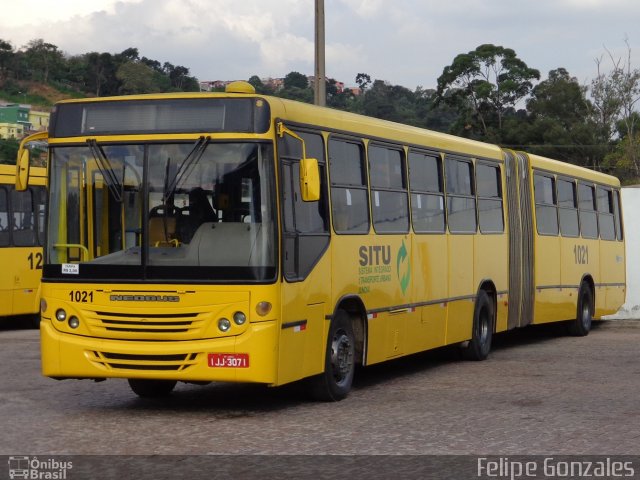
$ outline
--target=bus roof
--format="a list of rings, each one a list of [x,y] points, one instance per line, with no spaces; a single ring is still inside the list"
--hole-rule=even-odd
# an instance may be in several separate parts
[[[90,102],[109,102],[141,100],[212,98],[241,98],[254,97],[266,100],[270,105],[272,118],[280,119],[298,124],[320,127],[321,129],[337,133],[354,134],[367,138],[384,140],[393,139],[394,143],[419,147],[446,153],[456,153],[476,158],[503,159],[503,149],[496,145],[421,128],[334,109],[266,95],[247,93],[209,92],[176,92],[174,93],[163,93],[61,100],[58,104]],[[572,164],[523,152],[519,152],[529,156],[533,167],[616,186],[620,185],[619,180],[615,177]]]

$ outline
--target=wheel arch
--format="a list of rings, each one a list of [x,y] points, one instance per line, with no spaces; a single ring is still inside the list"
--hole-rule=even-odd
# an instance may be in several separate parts
[[[476,294],[476,299],[481,291],[483,291],[488,295],[491,300],[493,304],[494,317],[493,320],[493,331],[496,332],[497,316],[498,312],[497,311],[497,289],[493,280],[489,279],[483,279],[479,284]]]
[[[594,279],[590,273],[585,273],[582,277],[580,283],[578,287],[578,297],[583,284],[587,284],[591,292],[592,310],[595,314],[596,296],[596,292]]]
[[[356,343],[355,348],[355,353],[356,363],[363,365],[366,364],[367,326],[367,312],[362,298],[356,295],[345,295],[337,301],[331,318],[333,319],[338,311],[343,310],[348,313],[352,321],[353,331]]]

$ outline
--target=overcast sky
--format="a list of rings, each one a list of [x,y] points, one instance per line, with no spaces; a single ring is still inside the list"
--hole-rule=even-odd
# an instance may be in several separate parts
[[[474,50],[479,44],[490,43],[510,48],[530,67],[540,69],[543,80],[551,69],[564,67],[584,85],[597,75],[595,59],[604,56],[603,66],[610,67],[605,48],[624,61],[627,55],[626,37],[632,50],[632,66],[640,69],[640,0],[325,0],[326,24],[326,70],[328,76],[352,85],[358,72],[412,89],[418,86],[433,88],[444,67],[450,64],[457,54]],[[19,48],[40,37],[70,55],[94,51],[118,53],[130,47],[137,47],[141,56],[186,67],[200,80],[248,79],[252,75],[282,77],[292,71],[313,75],[314,0],[0,0],[0,38]]]

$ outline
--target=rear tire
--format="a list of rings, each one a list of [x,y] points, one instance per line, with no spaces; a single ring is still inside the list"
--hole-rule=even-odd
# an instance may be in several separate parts
[[[344,310],[338,310],[330,326],[325,355],[325,369],[323,373],[309,380],[310,393],[314,399],[322,401],[338,401],[344,399],[351,390],[355,367],[355,338],[351,318]]]
[[[468,360],[480,361],[486,359],[491,349],[492,337],[495,321],[495,311],[493,302],[485,290],[480,290],[477,297],[474,311],[473,328],[472,337],[468,344],[462,351],[463,357]]]
[[[578,297],[576,318],[568,323],[568,330],[570,335],[575,336],[587,336],[591,328],[593,317],[593,295],[590,287],[586,282],[581,284]]]
[[[130,387],[134,393],[143,398],[156,398],[168,396],[173,390],[178,381],[166,380],[144,379],[127,379]]]

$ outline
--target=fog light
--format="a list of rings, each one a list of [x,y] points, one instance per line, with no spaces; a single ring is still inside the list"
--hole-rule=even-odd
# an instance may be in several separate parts
[[[41,313],[45,313],[47,309],[48,306],[46,301],[45,299],[41,299],[40,304],[40,309]]]
[[[69,319],[68,323],[70,327],[74,329],[78,328],[79,324],[80,323],[78,318],[75,316],[71,316]]]
[[[234,322],[238,325],[243,325],[246,321],[246,317],[244,313],[239,311],[234,313],[233,318]]]
[[[222,318],[218,320],[218,327],[220,331],[225,332],[229,331],[231,327],[231,321],[226,318]]]
[[[256,313],[260,316],[266,316],[270,312],[272,308],[272,304],[270,302],[262,301],[264,302],[259,302],[256,306]]]
[[[57,320],[62,322],[62,321],[66,320],[67,316],[66,312],[62,309],[58,309],[56,312],[55,316]]]

